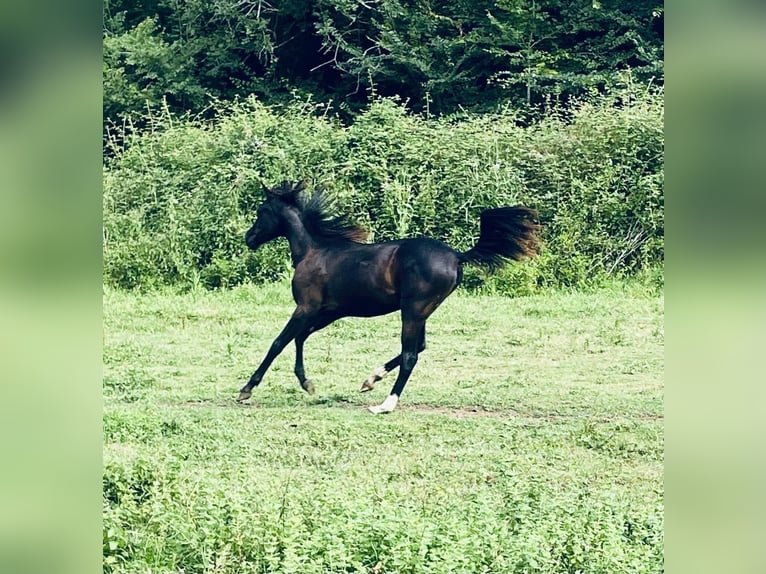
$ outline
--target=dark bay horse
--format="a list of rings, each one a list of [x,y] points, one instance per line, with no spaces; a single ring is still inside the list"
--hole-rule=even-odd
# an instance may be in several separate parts
[[[292,293],[297,306],[291,318],[272,344],[265,358],[239,394],[238,401],[247,401],[273,361],[291,341],[296,340],[295,373],[302,388],[310,394],[314,394],[314,385],[306,378],[303,362],[303,345],[310,335],[343,316],[372,317],[400,310],[402,322],[401,353],[376,370],[363,384],[361,390],[368,391],[389,372],[399,367],[398,376],[389,395],[381,405],[368,408],[375,414],[393,411],[421,352],[426,348],[426,320],[453,291],[461,281],[463,263],[474,263],[494,270],[507,260],[517,260],[536,255],[539,247],[537,211],[526,207],[502,207],[483,211],[480,216],[480,235],[476,246],[461,254],[438,240],[423,237],[364,244],[367,233],[343,218],[330,216],[319,192],[304,198],[303,185],[283,182],[281,186],[266,190],[266,199],[257,210],[256,220],[246,234],[246,245],[253,250],[278,237],[286,237],[289,243],[294,271]]]

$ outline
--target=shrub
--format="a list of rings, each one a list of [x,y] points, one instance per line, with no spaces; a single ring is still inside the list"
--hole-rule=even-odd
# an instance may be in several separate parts
[[[104,281],[123,288],[149,288],[166,284],[224,287],[247,281],[267,281],[282,277],[291,270],[286,243],[281,240],[251,253],[242,238],[263,195],[263,187],[285,179],[306,181],[310,187],[321,187],[335,200],[336,208],[369,227],[373,240],[423,235],[439,238],[461,251],[469,248],[478,238],[479,213],[486,207],[522,203],[539,209],[545,228],[545,253],[525,268],[513,265],[491,279],[477,269],[466,272],[466,285],[504,293],[527,293],[541,286],[577,286],[604,276],[632,275],[661,265],[664,251],[663,138],[663,99],[660,91],[629,85],[617,92],[594,96],[564,111],[552,108],[539,122],[523,127],[509,108],[490,115],[425,119],[394,99],[377,99],[347,127],[325,114],[327,109],[303,100],[284,107],[267,107],[252,98],[240,103],[221,105],[213,122],[175,118],[165,111],[151,118],[149,130],[132,136],[107,159],[104,172]]]

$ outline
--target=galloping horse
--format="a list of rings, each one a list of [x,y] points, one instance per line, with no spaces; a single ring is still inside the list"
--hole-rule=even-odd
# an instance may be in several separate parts
[[[474,263],[495,271],[506,260],[517,260],[536,255],[539,247],[537,211],[526,207],[503,207],[484,210],[480,215],[480,235],[476,246],[461,254],[439,240],[424,237],[394,240],[378,243],[364,243],[367,233],[343,218],[330,216],[319,192],[304,197],[302,184],[283,182],[280,186],[266,190],[266,200],[258,207],[256,220],[245,236],[246,245],[253,250],[278,237],[285,237],[289,243],[293,266],[292,293],[297,306],[287,324],[273,342],[265,358],[240,392],[238,402],[247,401],[273,361],[291,341],[295,340],[296,351],[294,371],[302,388],[310,394],[314,394],[314,385],[306,378],[303,362],[303,347],[307,337],[343,316],[370,317],[402,310],[401,353],[374,371],[360,389],[367,392],[389,372],[399,367],[398,376],[389,395],[381,405],[368,407],[376,415],[394,410],[421,352],[426,348],[426,320],[455,289],[461,281],[463,263]]]

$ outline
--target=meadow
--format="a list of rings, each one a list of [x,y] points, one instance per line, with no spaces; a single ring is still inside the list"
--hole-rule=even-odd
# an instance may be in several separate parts
[[[227,290],[129,292],[104,288],[104,409],[103,538],[105,572],[315,573],[324,572],[651,573],[663,572],[663,297],[640,283],[614,283],[595,289],[546,292],[517,298],[456,292],[428,322],[428,341],[395,413],[373,417],[364,407],[382,402],[394,381],[391,375],[369,393],[358,392],[362,382],[377,367],[398,353],[400,319],[395,315],[371,319],[343,319],[308,339],[305,351],[306,370],[317,390],[312,397],[302,391],[293,374],[293,345],[277,359],[248,406],[234,403],[239,391],[292,311],[289,284],[281,282],[257,286],[246,284]]]

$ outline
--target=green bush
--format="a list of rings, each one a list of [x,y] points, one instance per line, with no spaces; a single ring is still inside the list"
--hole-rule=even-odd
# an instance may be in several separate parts
[[[166,111],[150,118],[148,130],[128,137],[107,159],[104,172],[104,270],[106,283],[125,288],[151,288],[162,285],[225,287],[247,281],[261,282],[278,279],[291,271],[286,242],[282,240],[251,253],[242,238],[263,195],[263,187],[284,180],[305,180],[310,186],[325,189],[339,213],[346,213],[370,229],[372,240],[424,235],[440,238],[460,251],[470,248],[478,237],[479,212],[486,207],[522,203],[539,209],[545,227],[543,256],[522,266],[512,265],[491,278],[479,270],[466,271],[466,286],[504,293],[528,293],[542,286],[578,286],[608,276],[630,276],[662,265],[664,244],[663,187],[663,94],[659,91],[629,84],[618,92],[594,96],[565,110],[550,110],[539,122],[524,127],[511,109],[494,114],[428,119],[413,113],[395,99],[377,99],[348,126],[342,125],[321,106],[303,100],[284,107],[267,107],[252,98],[241,103],[221,105],[214,122],[175,118]]]

